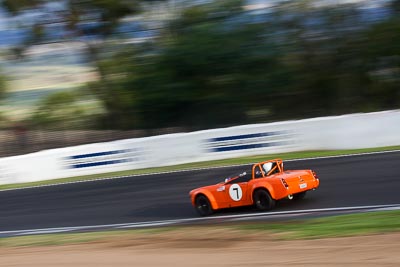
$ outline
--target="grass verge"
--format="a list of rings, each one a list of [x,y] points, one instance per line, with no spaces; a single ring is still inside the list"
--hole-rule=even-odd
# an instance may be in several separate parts
[[[260,223],[241,225],[237,228],[243,230],[262,231],[270,231],[282,234],[280,236],[284,239],[310,239],[330,237],[338,237],[360,235],[380,233],[395,231],[400,231],[400,210],[390,211],[370,212],[355,214],[327,217],[298,221],[293,221],[281,223],[274,223],[262,224]]]
[[[157,228],[126,230],[105,231],[95,232],[73,233],[53,234],[45,234],[10,237],[0,238],[0,247],[27,247],[50,246],[54,246],[74,244],[88,243],[99,242],[108,240],[113,239],[117,239],[129,237],[140,237],[152,235],[169,231],[170,231],[176,228],[161,227]]]
[[[312,219],[307,219],[299,221],[273,222],[263,222],[232,224],[221,226],[180,226],[114,231],[92,232],[85,233],[49,234],[26,236],[0,238],[0,247],[26,247],[49,246],[89,243],[97,243],[106,242],[112,240],[129,240],[134,244],[148,240],[151,242],[156,242],[170,238],[177,240],[193,240],[193,233],[212,233],[207,240],[216,240],[224,237],[229,237],[234,230],[236,235],[242,236],[245,239],[249,232],[255,232],[276,238],[285,240],[292,239],[313,239],[334,237],[357,236],[361,235],[394,232],[400,231],[400,211],[396,211],[383,211],[334,216]],[[204,234],[201,234],[201,239],[204,239]],[[217,237],[214,233],[218,233]]]
[[[319,157],[335,156],[366,153],[387,151],[400,150],[400,146],[389,146],[391,147],[386,147],[362,149],[347,150],[309,151],[294,152],[277,154],[272,154],[252,156],[219,160],[190,163],[178,165],[141,169],[116,172],[112,172],[99,174],[73,177],[35,182],[14,184],[0,185],[0,190],[22,188],[35,186],[52,185],[72,182],[93,180],[111,177],[115,177],[135,175],[143,174],[164,172],[202,168],[223,166],[232,165],[252,163],[274,158],[281,158],[285,160]]]

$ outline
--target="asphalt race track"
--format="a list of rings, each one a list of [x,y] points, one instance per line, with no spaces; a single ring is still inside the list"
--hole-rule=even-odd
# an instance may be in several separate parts
[[[109,224],[139,222],[198,217],[189,200],[188,193],[193,188],[222,181],[228,176],[246,171],[248,167],[244,166],[222,168],[130,177],[126,178],[18,190],[0,191],[0,231]],[[320,188],[315,191],[309,192],[305,199],[297,202],[282,202],[273,211],[284,211],[306,209],[392,204],[400,204],[400,152],[365,155],[285,162],[285,169],[312,169],[316,171],[320,179]],[[224,210],[215,215],[226,215],[253,212],[252,208],[237,210]]]

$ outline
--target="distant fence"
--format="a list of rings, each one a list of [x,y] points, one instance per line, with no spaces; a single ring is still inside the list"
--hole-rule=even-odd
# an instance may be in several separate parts
[[[18,127],[7,129],[0,129],[0,157],[20,155],[50,149],[74,146],[91,143],[107,142],[124,139],[135,138],[151,135],[172,133],[173,132],[182,131],[182,129],[176,128],[159,129],[150,131],[138,130],[123,131],[115,130],[34,130],[27,128],[18,126]]]
[[[362,114],[355,114],[262,124],[247,125],[186,133],[179,133],[147,137],[126,139],[109,142],[90,144],[42,151],[25,155],[4,158],[0,159],[0,184],[18,183],[118,171],[186,163],[243,156],[306,150],[352,149],[385,146],[400,145],[400,111],[386,111],[381,112]]]

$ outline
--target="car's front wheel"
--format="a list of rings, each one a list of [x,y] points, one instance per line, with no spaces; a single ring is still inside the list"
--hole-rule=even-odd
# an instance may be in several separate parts
[[[254,204],[257,209],[260,210],[264,211],[272,209],[275,207],[276,201],[272,198],[267,190],[263,189],[259,189],[254,192],[253,197]]]
[[[200,195],[196,197],[195,201],[195,205],[196,211],[200,214],[198,215],[205,216],[210,215],[214,212],[213,211],[212,207],[207,197],[203,195]]]

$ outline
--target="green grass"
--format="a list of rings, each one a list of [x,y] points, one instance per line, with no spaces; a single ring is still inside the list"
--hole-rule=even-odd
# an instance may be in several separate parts
[[[361,213],[348,215],[343,215],[293,221],[273,222],[239,223],[215,226],[176,226],[128,230],[108,231],[78,233],[46,234],[26,236],[0,238],[0,247],[54,246],[63,245],[86,243],[100,242],[110,240],[119,240],[123,238],[143,240],[147,237],[151,237],[157,234],[164,234],[158,238],[165,239],[166,236],[176,237],[179,236],[183,239],[190,239],[190,232],[199,232],[199,227],[207,234],[207,229],[214,231],[216,226],[222,234],[226,229],[229,236],[229,230],[234,230],[245,237],[249,232],[255,232],[268,235],[272,234],[279,239],[289,240],[294,239],[312,239],[336,237],[355,236],[370,234],[376,234],[400,231],[400,210],[395,211],[385,211]],[[189,236],[184,236],[186,231]]]
[[[98,233],[82,233],[76,234],[73,233],[69,234],[56,234],[40,235],[22,236],[16,237],[0,238],[0,247],[17,247],[48,246],[65,245],[72,244],[87,243],[91,242],[98,241],[100,238]],[[102,238],[111,237],[113,236],[107,233],[102,233]]]
[[[396,210],[397,211],[370,212],[357,214],[333,216],[299,221],[293,221],[281,223],[249,224],[238,226],[238,229],[244,230],[261,231],[269,231],[282,234],[280,236],[284,239],[310,239],[332,237],[337,237],[361,235],[381,233],[396,231],[400,231],[400,211]]]
[[[400,146],[392,146],[390,147],[372,148],[364,149],[325,151],[306,151],[275,154],[261,155],[235,158],[220,160],[200,162],[191,163],[171,166],[159,167],[143,169],[114,172],[83,176],[50,180],[35,182],[14,184],[0,185],[0,190],[9,189],[21,188],[34,186],[49,185],[71,182],[91,180],[99,179],[109,177],[125,176],[143,174],[191,169],[231,165],[252,163],[262,161],[267,159],[280,158],[284,160],[318,157],[329,156],[333,156],[364,153],[371,152],[387,151],[396,150],[400,150]]]
[[[166,232],[173,230],[175,228],[165,227],[158,228],[148,228],[144,229],[124,230],[92,232],[78,233],[49,234],[30,235],[24,236],[10,237],[0,238],[0,247],[22,247],[55,246],[66,245],[70,244],[91,243],[104,240],[122,238],[120,237],[133,236],[131,237],[138,236],[149,235]]]

